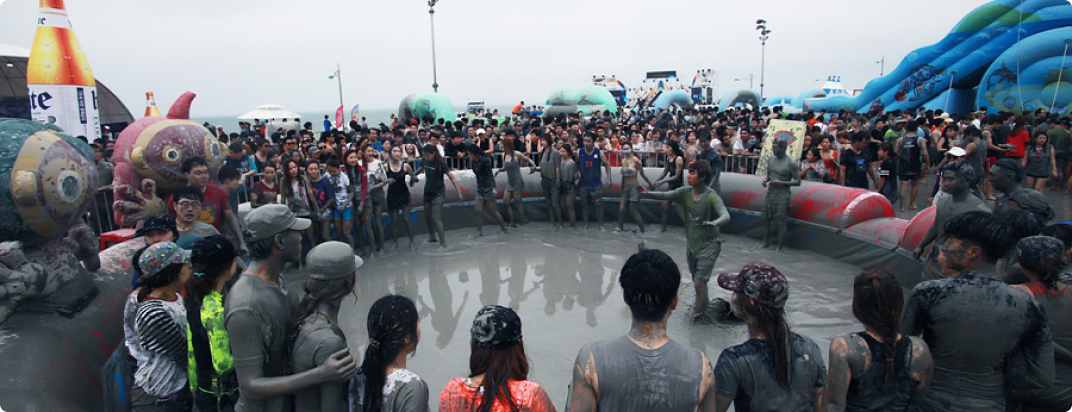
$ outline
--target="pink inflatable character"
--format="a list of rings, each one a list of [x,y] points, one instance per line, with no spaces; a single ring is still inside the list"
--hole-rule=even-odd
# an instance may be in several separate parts
[[[203,126],[189,119],[190,106],[195,94],[186,91],[171,107],[166,117],[143,117],[123,130],[116,142],[114,155],[115,167],[113,184],[115,199],[113,206],[116,222],[125,227],[132,227],[142,218],[163,212],[167,196],[175,189],[186,185],[186,179],[181,169],[183,162],[194,157],[202,157],[207,161],[210,177],[214,181],[226,153],[226,148]]]

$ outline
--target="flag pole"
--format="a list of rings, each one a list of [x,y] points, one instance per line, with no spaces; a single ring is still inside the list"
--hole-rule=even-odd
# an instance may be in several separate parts
[[[338,81],[339,90],[340,106],[344,106],[343,101],[343,97],[341,81],[341,67],[337,62],[337,66],[336,77]]]

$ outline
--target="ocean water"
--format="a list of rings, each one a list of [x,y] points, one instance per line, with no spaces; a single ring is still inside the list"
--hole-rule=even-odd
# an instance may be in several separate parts
[[[202,123],[207,122],[216,126],[222,126],[226,132],[234,132],[239,130],[238,124],[240,120],[236,117],[246,112],[238,112],[231,115],[210,115],[202,116],[195,114],[192,119]],[[390,114],[397,114],[397,108],[362,109],[359,114],[359,118],[364,116],[371,127],[380,123],[389,124]],[[308,121],[313,123],[313,130],[317,132],[323,131],[323,124],[324,116],[328,115],[330,120],[334,123],[335,117],[335,109],[316,112],[296,112],[301,115],[300,120],[302,124]],[[510,113],[512,105],[486,105],[487,110],[499,109],[500,114]],[[455,106],[455,113],[462,113],[466,110],[465,106]],[[344,114],[344,122],[349,122],[349,107]],[[288,119],[289,123],[294,119]]]

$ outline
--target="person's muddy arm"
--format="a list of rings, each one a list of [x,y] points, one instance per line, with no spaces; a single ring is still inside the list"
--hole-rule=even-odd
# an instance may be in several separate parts
[[[927,323],[924,318],[926,314],[926,310],[923,306],[923,296],[925,293],[920,291],[919,286],[910,293],[909,299],[904,308],[904,312],[901,324],[900,332],[905,335],[912,336],[920,336],[923,326]]]
[[[913,378],[919,382],[912,393],[912,403],[917,404],[920,400],[923,394],[929,386],[933,372],[933,360],[928,347],[922,339],[911,336],[912,346],[912,356],[910,368],[910,373]]]
[[[913,252],[913,258],[918,261],[921,259],[923,253],[927,246],[931,244],[937,237],[939,228],[937,224],[932,224],[917,247]]]
[[[860,355],[848,344],[845,336],[837,336],[830,342],[829,356],[828,381],[826,387],[822,411],[833,412],[841,412],[845,410],[847,393],[852,376],[852,372],[849,363],[849,359]]]
[[[568,390],[566,412],[582,412],[597,411],[598,387],[598,378],[593,354],[592,354],[590,345],[585,345],[578,353],[573,369],[573,378]]]
[[[260,322],[248,313],[238,312],[227,317],[226,326],[228,333],[238,382],[244,396],[252,400],[270,399],[287,395],[307,387],[325,382],[334,382],[349,378],[357,368],[353,359],[345,350],[334,354],[321,366],[298,374],[276,377],[265,377],[263,371],[265,354],[263,347]]]
[[[717,408],[717,398],[715,388],[715,384],[714,369],[709,358],[705,354],[701,352],[703,359],[703,364],[700,391],[700,398],[699,411],[706,412],[714,412]]]
[[[1046,313],[1037,302],[1032,300],[1029,309],[1033,324],[1025,332],[1020,343],[1007,363],[1005,375],[1007,388],[1018,389],[1035,389],[1048,387],[1053,385],[1055,375],[1054,356],[1054,347]]]

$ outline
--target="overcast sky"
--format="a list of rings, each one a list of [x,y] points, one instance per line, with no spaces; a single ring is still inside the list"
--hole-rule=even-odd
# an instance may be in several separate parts
[[[888,73],[912,50],[938,42],[965,15],[986,2],[979,0],[822,0],[808,1],[774,0],[728,1],[719,0],[605,1],[571,0],[443,0],[436,6],[435,21],[439,89],[456,107],[480,98],[492,105],[512,104],[519,100],[540,105],[556,87],[584,85],[594,75],[615,75],[629,87],[640,85],[646,71],[675,70],[688,82],[699,68],[720,72],[719,93],[748,86],[749,73],[755,76],[754,89],[759,89],[761,50],[755,19],[766,19],[771,33],[766,49],[766,95],[797,94],[805,88],[819,87],[829,75],[840,75],[847,90],[860,87],[879,74],[878,60],[885,56]],[[96,77],[114,91],[136,116],[144,107],[144,92],[153,89],[163,112],[185,90],[199,94],[192,108],[193,116],[237,115],[270,101],[297,112],[332,111],[338,106],[338,85],[328,78],[341,63],[346,107],[359,103],[363,110],[395,108],[406,94],[432,91],[432,60],[427,0],[257,0],[186,0],[172,1],[66,0],[69,16]],[[30,48],[34,36],[38,0],[0,0],[0,43]]]

